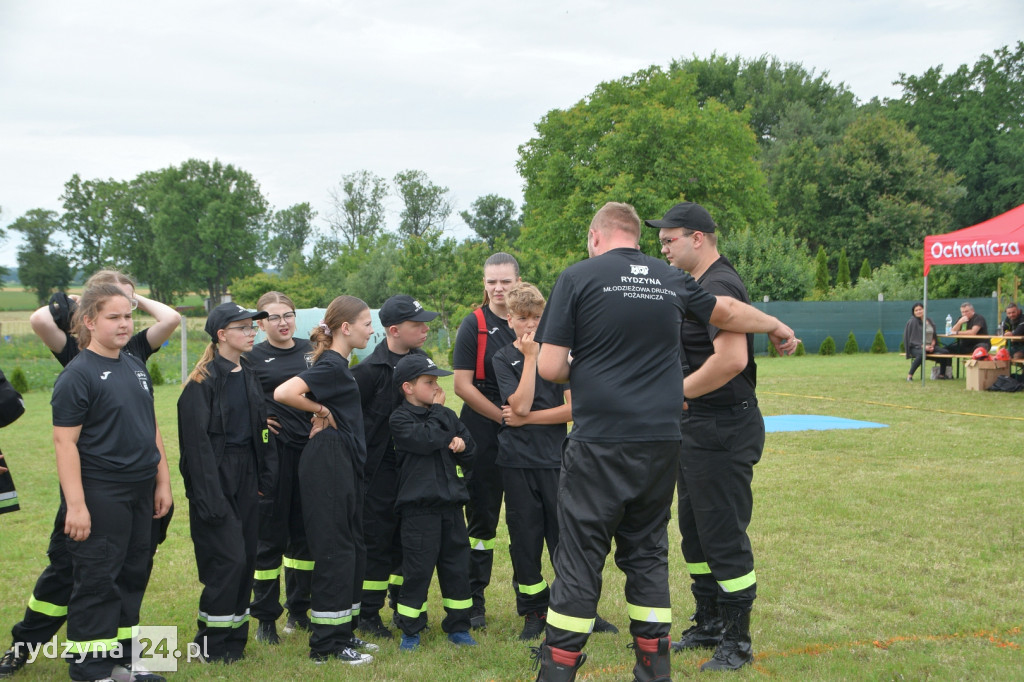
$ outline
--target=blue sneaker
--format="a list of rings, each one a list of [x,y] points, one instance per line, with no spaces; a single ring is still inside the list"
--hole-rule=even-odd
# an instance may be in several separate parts
[[[456,632],[453,632],[448,635],[448,640],[452,643],[458,646],[475,646],[478,644],[472,636],[466,631],[460,631]]]
[[[418,648],[420,641],[420,635],[418,634],[410,635],[402,634],[401,642],[399,647],[401,651],[411,652],[414,651]]]

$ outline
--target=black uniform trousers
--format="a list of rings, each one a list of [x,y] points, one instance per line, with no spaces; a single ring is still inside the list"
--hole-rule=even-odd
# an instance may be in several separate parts
[[[395,505],[398,487],[398,471],[393,453],[381,460],[371,479],[366,483],[363,511],[363,534],[366,550],[365,574],[361,588],[361,615],[365,617],[378,614],[384,603],[390,585],[401,574],[402,554],[399,518],[395,511]]]
[[[559,542],[553,556],[554,577],[547,616],[546,641],[549,646],[572,651],[582,650],[592,630],[601,591],[603,567],[614,537],[616,566],[626,575],[625,594],[632,636],[657,639],[669,636],[671,617],[668,573],[668,549],[667,526],[679,463],[680,441],[596,443],[567,439],[563,447],[563,462],[558,491]]]
[[[70,679],[75,680],[91,680],[109,677],[115,665],[132,661],[132,638],[139,623],[139,615],[149,573],[153,507],[155,483],[153,478],[137,482],[116,482],[83,478],[84,499],[91,518],[90,536],[83,541],[65,540],[72,563],[73,584],[68,605],[67,639],[72,648],[68,657]]]
[[[443,631],[449,633],[470,630],[469,612],[472,605],[468,573],[470,553],[467,530],[460,504],[437,508],[413,508],[403,510],[401,529],[403,552],[403,582],[396,609],[396,622],[405,635],[415,635],[427,626],[426,600],[435,565],[446,615],[441,625]]]
[[[49,563],[37,579],[22,620],[12,627],[12,643],[41,644],[51,640],[67,619],[67,608],[73,585],[72,559],[67,547],[67,538],[64,532],[66,509],[62,498],[55,516],[47,550]],[[152,568],[152,557],[158,545],[166,536],[166,531],[173,513],[173,504],[171,510],[161,519],[152,520],[153,525],[151,537],[150,556],[147,571],[147,577]]]
[[[500,469],[495,462],[498,452],[497,435],[500,425],[481,415],[465,404],[459,417],[469,431],[476,445],[473,462],[466,479],[470,500],[465,506],[465,510],[470,547],[470,584],[474,611],[483,611],[485,604],[484,592],[490,581],[493,563],[494,541],[499,520],[503,494]]]
[[[313,564],[306,539],[302,513],[301,497],[298,487],[298,466],[305,443],[296,444],[277,440],[276,449],[279,459],[279,472],[278,487],[272,500],[261,500],[259,507],[259,538],[253,588],[253,598],[250,608],[252,617],[260,621],[276,621],[283,611],[280,601],[280,576],[283,568],[286,596],[285,606],[290,614],[301,619],[305,619],[310,603],[310,583]]]
[[[690,401],[682,417],[682,449],[678,485],[678,518],[682,539],[682,552],[693,581],[691,588],[695,598],[716,599],[719,604],[749,608],[756,597],[756,579],[751,545],[746,532],[752,513],[752,489],[753,467],[761,458],[765,437],[764,422],[754,397],[733,407],[704,407]]]
[[[545,469],[501,467],[502,478],[505,494],[506,522],[509,533],[513,580],[516,596],[517,613],[521,616],[534,612],[546,612],[549,599],[549,587],[542,574],[542,559],[545,540],[548,548],[549,556],[553,555],[558,543],[557,500],[559,469]]]
[[[314,562],[311,586],[311,625],[310,648],[313,655],[329,655],[353,646],[353,621],[359,617],[360,604],[354,600],[360,594],[365,564],[365,548],[362,537],[361,463],[357,460],[358,446],[351,435],[329,427],[313,437],[304,449],[299,468],[299,478],[307,540]]]
[[[217,524],[201,521],[195,506],[190,506],[190,526],[200,582],[204,585],[200,598],[195,640],[202,655],[207,658],[236,660],[243,657],[249,631],[249,604],[251,596],[258,538],[258,478],[256,472],[256,455],[252,448],[227,446],[218,465],[221,486],[230,510],[226,518]]]

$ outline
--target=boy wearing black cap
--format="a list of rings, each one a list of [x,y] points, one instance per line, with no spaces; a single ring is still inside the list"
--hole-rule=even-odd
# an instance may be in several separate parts
[[[363,533],[366,546],[366,566],[363,582],[358,628],[363,634],[390,639],[392,634],[379,615],[390,583],[395,584],[395,594],[400,586],[402,561],[398,519],[394,509],[398,485],[398,473],[389,424],[392,412],[404,400],[401,388],[392,381],[394,366],[409,353],[427,357],[420,348],[425,342],[428,330],[427,323],[437,317],[438,313],[425,310],[412,296],[400,295],[391,296],[381,307],[378,316],[386,335],[370,355],[351,370],[360,391],[367,455],[364,473]]]
[[[256,328],[253,322],[268,317],[268,312],[247,309],[234,303],[222,304],[210,312],[205,329],[211,340],[184,387],[178,401],[180,468],[189,502],[189,520],[199,578],[204,587],[200,597],[195,640],[205,660],[229,663],[243,658],[248,636],[249,607],[257,553],[259,497],[275,489],[277,465],[275,450],[268,446],[267,413],[261,385],[243,354],[252,350]]]
[[[394,371],[394,382],[404,394],[404,401],[390,417],[391,434],[394,442],[399,474],[396,511],[401,518],[401,531],[404,579],[396,608],[396,620],[403,633],[400,648],[405,651],[415,651],[427,622],[426,603],[427,591],[436,565],[446,615],[441,627],[454,645],[477,645],[470,633],[469,540],[462,509],[469,497],[463,476],[463,467],[471,462],[474,446],[470,433],[451,409],[444,407],[445,393],[437,383],[437,377],[453,374],[439,368],[424,354],[409,354],[398,362]]]

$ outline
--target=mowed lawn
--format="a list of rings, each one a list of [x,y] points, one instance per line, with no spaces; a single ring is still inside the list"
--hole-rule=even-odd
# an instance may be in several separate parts
[[[768,434],[763,461],[755,468],[755,510],[750,532],[755,552],[759,594],[751,622],[756,662],[736,679],[833,680],[1007,680],[1024,678],[1024,597],[1024,514],[1024,395],[965,392],[963,380],[907,384],[905,377],[909,362],[895,354],[760,359],[759,396],[763,414],[824,414],[883,423],[889,428]],[[308,662],[304,635],[285,636],[278,648],[250,642],[247,660],[230,667],[183,664],[173,679],[295,680],[300,679],[403,680],[533,680],[528,648],[516,640],[522,621],[515,614],[507,552],[499,548],[488,603],[489,626],[475,649],[454,649],[439,630],[443,611],[435,584],[428,604],[431,627],[416,654],[400,655],[396,641],[383,643],[372,665],[353,669],[336,663],[317,667]],[[0,607],[0,627],[7,628],[20,617],[36,577],[46,563],[44,548],[58,497],[49,423],[48,392],[38,390],[26,396],[29,414],[0,433],[22,500],[22,511],[0,517],[0,568],[6,582]],[[178,476],[175,407],[179,386],[157,388],[158,416],[170,455],[177,511],[167,542],[160,549],[143,609],[143,625],[178,625],[181,642],[192,637],[199,592],[187,522],[187,505]],[[600,612],[622,628],[622,634],[593,636],[580,680],[630,680],[632,663],[620,572],[608,561]],[[693,606],[673,520],[670,524],[674,637],[685,627]],[[47,660],[31,665],[18,680],[65,679],[63,663]],[[708,653],[687,653],[673,659],[675,679],[695,675]],[[449,407],[460,408],[448,381]],[[497,547],[504,548],[508,533],[501,527]]]

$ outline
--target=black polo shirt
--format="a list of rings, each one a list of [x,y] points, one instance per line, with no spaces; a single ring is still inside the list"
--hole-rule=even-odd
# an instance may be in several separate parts
[[[349,369],[348,361],[336,351],[328,349],[319,358],[313,366],[305,370],[298,375],[310,389],[307,397],[327,407],[333,414],[339,430],[349,433],[355,440],[359,449],[358,462],[361,467],[365,462],[366,453],[364,428],[359,390],[355,379]]]
[[[514,341],[516,337],[506,319],[500,318],[492,312],[488,305],[483,307],[488,333],[484,357],[485,378],[483,382],[474,382],[478,389],[497,406],[499,402],[499,392],[492,365],[494,354],[504,346]],[[476,370],[479,331],[477,317],[475,313],[465,316],[458,330],[453,355],[453,368],[459,370]]]

